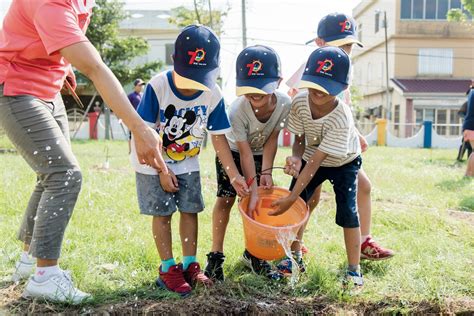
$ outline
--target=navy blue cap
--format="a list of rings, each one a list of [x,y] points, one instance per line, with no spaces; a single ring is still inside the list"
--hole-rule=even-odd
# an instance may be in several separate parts
[[[281,76],[281,65],[279,57],[275,50],[267,46],[261,45],[256,45],[245,48],[238,56],[236,62],[236,93],[238,96],[249,93],[270,94],[274,92],[278,87]]]
[[[350,59],[345,51],[338,47],[330,46],[326,46],[315,50],[309,57],[302,77],[300,83],[300,88],[311,88],[319,90],[329,94],[335,96],[347,88],[349,84],[350,64]]]
[[[215,33],[208,27],[201,25],[189,25],[183,29],[176,39],[175,46],[175,50],[173,55],[174,63],[174,71],[180,76],[175,76],[176,85],[180,88],[204,90],[211,90],[215,84],[216,79],[219,72],[219,63],[220,43]]]
[[[333,13],[325,16],[321,19],[318,25],[317,34],[319,38],[323,39],[326,43],[326,45],[335,46],[342,46],[348,44],[355,43],[361,47],[364,45],[358,40],[357,35],[356,23],[354,19],[350,16],[342,13]],[[314,39],[307,42],[308,43],[312,42]]]

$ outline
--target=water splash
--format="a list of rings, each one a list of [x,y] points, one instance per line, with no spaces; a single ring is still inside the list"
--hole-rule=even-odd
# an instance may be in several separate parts
[[[292,254],[291,247],[292,243],[297,240],[296,233],[289,229],[282,228],[277,232],[276,236],[277,240],[284,250],[286,256],[291,260],[292,274],[291,272],[290,285],[292,289],[293,289],[299,278],[300,271],[299,270],[298,264],[294,258]]]

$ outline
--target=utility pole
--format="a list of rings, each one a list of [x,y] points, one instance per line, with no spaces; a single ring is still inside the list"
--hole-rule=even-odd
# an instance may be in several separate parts
[[[389,76],[388,55],[388,43],[387,26],[388,28],[387,21],[387,15],[385,9],[384,12],[384,19],[385,39],[385,55],[386,75],[386,94],[387,110],[386,117],[387,119],[391,119],[391,104],[390,100],[389,81]]]
[[[209,16],[210,22],[209,24],[211,25],[209,25],[212,30],[213,26],[213,19],[212,15],[211,0],[208,0]]]
[[[242,40],[243,48],[246,48],[247,46],[247,36],[246,17],[246,8],[245,6],[246,0],[241,0],[242,14]]]

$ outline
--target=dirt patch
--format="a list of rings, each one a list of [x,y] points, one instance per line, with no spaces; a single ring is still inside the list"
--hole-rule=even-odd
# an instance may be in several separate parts
[[[474,212],[457,211],[453,210],[448,210],[448,212],[449,216],[466,221],[470,224],[474,226]]]
[[[245,298],[228,296],[224,288],[217,288],[183,299],[170,298],[157,300],[147,299],[134,299],[123,302],[98,305],[80,306],[76,307],[50,304],[38,301],[28,301],[20,298],[18,286],[0,289],[2,299],[0,305],[0,314],[36,314],[91,315],[153,315],[157,314],[178,315],[241,315],[245,314],[254,315],[320,314],[325,315],[344,314],[351,315],[408,313],[413,314],[457,314],[472,315],[474,311],[474,300],[470,299],[439,302],[411,302],[395,299],[389,299],[378,302],[367,302],[347,303],[335,302],[322,296],[314,297],[303,297],[297,298],[285,295],[274,297],[259,295]]]

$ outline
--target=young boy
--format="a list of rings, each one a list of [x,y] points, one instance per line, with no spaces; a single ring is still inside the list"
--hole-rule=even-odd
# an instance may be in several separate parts
[[[192,284],[201,283],[208,286],[213,283],[202,273],[196,258],[198,224],[196,215],[204,209],[200,180],[198,156],[203,139],[203,128],[207,129],[208,133],[212,135],[212,141],[217,154],[227,167],[228,177],[233,178],[232,185],[239,195],[245,195],[248,190],[245,180],[238,172],[231,155],[224,133],[230,131],[230,126],[221,92],[215,82],[218,71],[220,44],[214,32],[205,26],[190,25],[183,30],[176,39],[174,55],[174,70],[160,73],[151,79],[146,89],[137,111],[142,118],[152,126],[159,129],[163,142],[164,157],[169,169],[168,173],[160,172],[150,167],[143,165],[137,159],[132,145],[132,163],[136,171],[137,194],[141,214],[153,216],[152,229],[155,242],[161,261],[157,285],[184,296],[190,293]],[[171,217],[177,208],[180,212],[180,234],[183,253],[183,263],[176,264],[172,251],[171,228]]]
[[[360,256],[360,232],[356,201],[357,183],[357,175],[361,165],[361,148],[357,133],[349,106],[344,103],[335,96],[348,88],[350,62],[349,57],[342,49],[335,47],[324,47],[316,50],[310,55],[299,87],[309,89],[298,94],[293,100],[288,125],[289,130],[296,135],[305,135],[307,145],[304,152],[293,153],[293,157],[288,157],[285,167],[285,172],[297,178],[292,184],[293,189],[288,197],[276,201],[272,204],[277,209],[270,214],[275,215],[283,213],[293,204],[299,195],[306,201],[325,180],[330,180],[333,185],[337,203],[336,223],[343,228],[348,261],[347,280],[357,286],[363,286],[363,281],[359,266]],[[305,168],[299,173],[301,167]]]
[[[291,100],[286,94],[275,91],[281,81],[280,61],[278,55],[272,48],[260,45],[245,48],[237,57],[236,66],[237,99],[231,104],[229,115],[232,127],[232,132],[226,135],[229,142],[233,158],[238,168],[247,179],[251,179],[264,170],[263,174],[255,179],[250,187],[251,191],[248,213],[253,215],[258,198],[257,189],[258,183],[265,188],[273,187],[272,172],[273,162],[276,154],[279,133],[285,124],[291,105]],[[223,247],[225,234],[229,219],[229,214],[234,203],[236,194],[226,173],[221,160],[216,158],[216,165],[218,185],[217,198],[213,212],[213,239],[211,252],[207,255],[208,261],[206,268],[206,275],[215,280],[224,280],[223,265],[224,260]],[[243,261],[256,273],[263,274],[272,279],[280,279],[282,275],[272,270],[270,264],[263,260],[256,258],[246,250],[243,255]]]
[[[371,236],[371,183],[365,171],[361,168],[358,175],[358,182],[357,201],[361,227],[361,259],[374,260],[381,260],[391,258],[395,253],[391,250],[380,246]],[[363,48],[363,44],[357,39],[356,30],[356,23],[352,17],[341,13],[334,13],[323,17],[319,23],[317,32],[318,37],[307,42],[307,44],[314,41],[319,47],[330,46],[341,47],[350,57],[354,43]],[[298,70],[286,83],[292,88],[289,93],[293,95],[297,93],[297,88],[305,68],[304,63]],[[319,202],[321,187],[320,185],[315,191],[312,197],[308,196],[308,206],[312,212]],[[303,152],[305,145],[305,135],[296,135],[293,147],[293,152]],[[292,245],[292,249],[298,262],[302,265],[301,254],[301,243],[297,241]],[[291,268],[291,261],[287,258],[281,262],[278,266],[282,272],[287,273]],[[350,104],[350,93],[348,88],[339,94],[338,98],[342,100],[347,104]],[[367,149],[368,145],[364,137],[357,131],[363,152]],[[302,240],[304,227],[298,235],[298,240]]]

